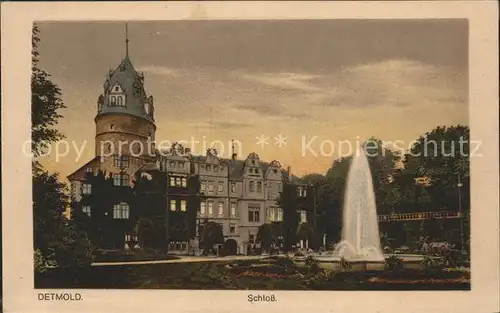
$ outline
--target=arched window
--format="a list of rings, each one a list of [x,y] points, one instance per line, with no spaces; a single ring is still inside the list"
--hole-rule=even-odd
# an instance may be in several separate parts
[[[111,106],[116,106],[116,96],[111,96]]]
[[[119,107],[124,106],[123,103],[123,98],[120,96],[117,97],[117,103]]]
[[[113,218],[116,219],[129,219],[129,217],[130,209],[128,204],[124,202],[122,202],[122,203],[114,205],[113,212]]]

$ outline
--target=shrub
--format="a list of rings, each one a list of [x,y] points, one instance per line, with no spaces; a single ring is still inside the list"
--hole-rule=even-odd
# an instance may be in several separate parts
[[[421,262],[427,270],[428,269],[437,269],[442,268],[443,264],[443,263],[442,259],[430,256],[425,255],[423,260]]]
[[[352,266],[351,265],[346,259],[342,257],[340,260],[340,261],[339,265],[341,270],[343,271],[347,271],[351,270]]]
[[[385,260],[385,269],[388,270],[399,270],[403,268],[403,260],[395,255],[393,255]]]
[[[283,268],[285,272],[288,271],[289,271],[293,268],[295,264],[293,260],[290,257],[286,256],[288,257],[281,258],[277,261],[277,265]]]
[[[308,256],[305,261],[306,269],[307,267],[308,272],[314,273],[318,272],[319,268],[319,264],[317,260],[315,260],[312,256]]]

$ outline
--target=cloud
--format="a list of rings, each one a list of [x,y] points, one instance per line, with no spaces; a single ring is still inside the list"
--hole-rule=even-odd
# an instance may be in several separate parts
[[[292,90],[308,92],[309,91],[317,91],[322,90],[314,85],[314,80],[320,77],[319,76],[310,74],[298,73],[289,73],[266,73],[244,74],[239,75],[239,77],[244,79],[262,84],[271,87],[287,90]]]
[[[143,72],[148,75],[169,76],[176,76],[180,74],[180,70],[171,68],[170,67],[162,66],[146,65],[148,66],[142,66],[135,69],[139,72]]]
[[[170,122],[174,119],[205,123],[213,113],[214,121],[220,121],[220,129],[240,129],[248,126],[243,126],[248,120],[257,125],[279,123],[291,119],[328,124],[333,115],[351,116],[349,111],[370,108],[374,109],[407,111],[413,108],[420,111],[425,107],[439,106],[448,107],[464,107],[467,102],[467,75],[445,66],[436,66],[413,60],[396,59],[361,64],[341,68],[335,71],[318,73],[296,72],[267,72],[244,70],[227,71],[213,68],[191,70],[166,67],[147,66],[140,69],[150,74],[159,75],[156,79],[156,100],[163,107],[158,107],[156,111],[168,114]]]

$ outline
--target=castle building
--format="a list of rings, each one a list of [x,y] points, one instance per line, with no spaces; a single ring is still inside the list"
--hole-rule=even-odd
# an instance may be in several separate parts
[[[248,254],[255,247],[259,226],[265,223],[282,222],[285,215],[283,207],[278,204],[278,198],[285,188],[304,188],[294,182],[289,172],[283,170],[278,161],[263,162],[256,153],[250,153],[245,160],[238,160],[235,155],[230,159],[220,158],[215,150],[209,149],[205,156],[195,156],[177,144],[167,151],[157,151],[154,144],[156,128],[154,113],[153,97],[146,93],[144,75],[136,71],[129,56],[127,35],[125,42],[125,56],[117,68],[109,71],[104,83],[102,94],[98,97],[95,121],[95,157],[67,177],[71,183],[73,200],[77,203],[82,201],[81,211],[96,220],[97,216],[109,222],[104,227],[108,231],[113,231],[115,221],[121,225],[112,236],[115,246],[123,246],[133,234],[138,220],[143,217],[151,220],[155,228],[161,230],[156,241],[166,245],[170,252],[187,253],[189,249],[199,244],[200,226],[207,221],[221,224],[225,241],[230,241],[235,248],[233,253]],[[123,199],[110,194],[112,210],[108,215],[106,209],[94,207],[86,202],[97,191],[89,178],[103,172],[111,180],[114,187],[133,187],[140,179],[142,186],[139,192],[136,188],[133,200],[128,196]],[[306,200],[300,210],[312,211]]]

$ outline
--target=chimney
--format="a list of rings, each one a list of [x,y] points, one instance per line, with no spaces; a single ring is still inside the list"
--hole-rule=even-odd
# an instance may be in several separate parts
[[[291,177],[291,166],[288,166],[287,169],[287,175],[290,180]]]

